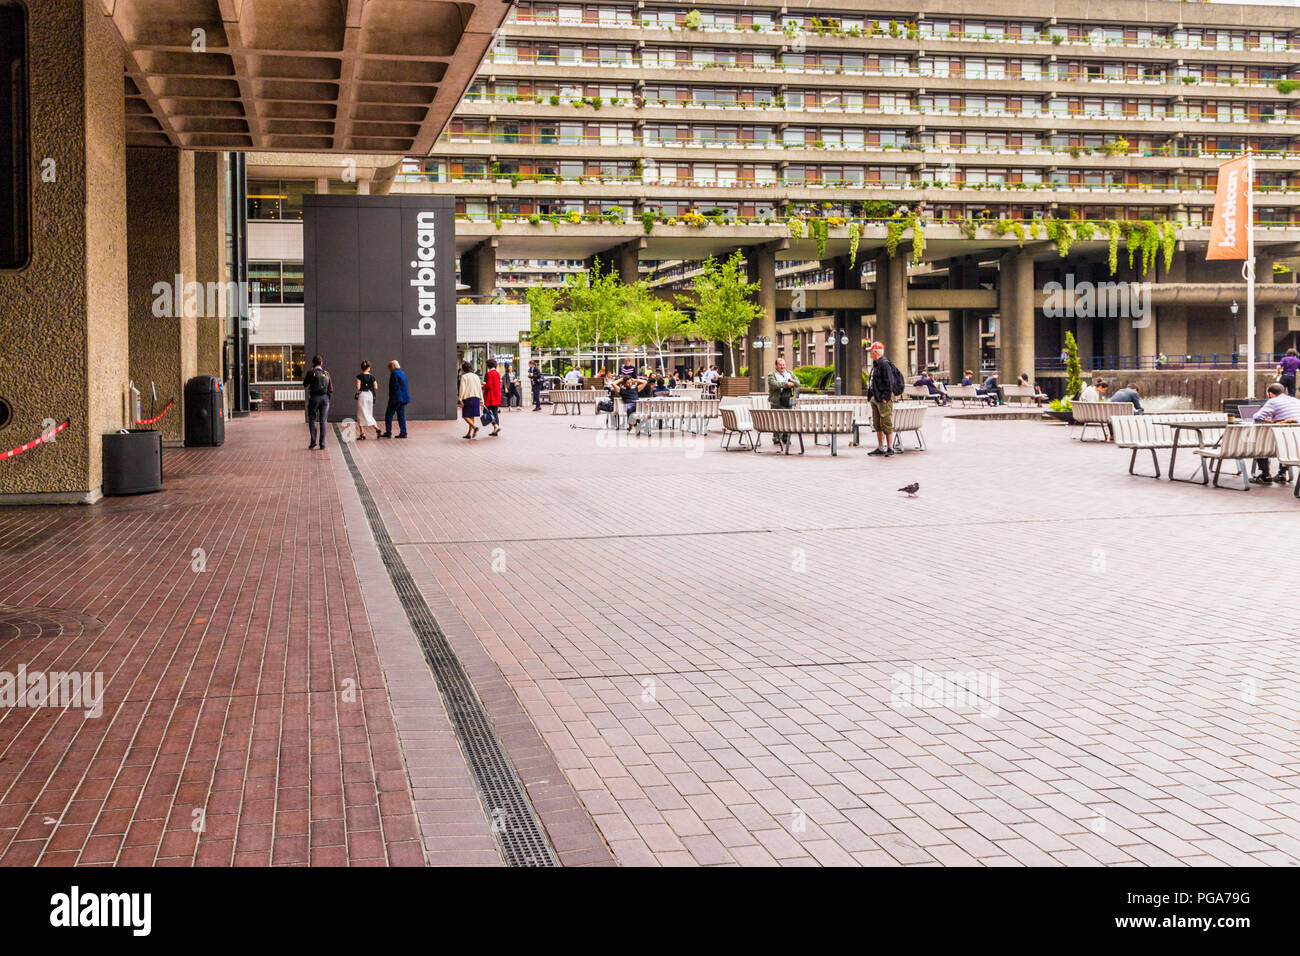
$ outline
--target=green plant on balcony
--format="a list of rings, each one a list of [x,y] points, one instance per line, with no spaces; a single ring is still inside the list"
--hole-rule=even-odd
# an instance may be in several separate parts
[[[1105,155],[1112,156],[1126,155],[1130,150],[1130,144],[1122,135],[1105,144],[1102,148]]]
[[[644,231],[646,235],[651,234],[656,221],[655,213],[649,210],[643,210],[640,216]]]
[[[891,19],[888,23],[888,31],[890,36],[894,38],[898,38],[903,34],[897,21]]]
[[[803,238],[805,234],[805,230],[804,221],[798,217],[792,216],[787,221],[787,227],[790,237],[796,239]]]
[[[1072,158],[1076,159],[1080,158],[1081,154],[1081,150],[1079,146],[1070,146],[1069,149],[1069,153]]]
[[[495,227],[498,231],[501,229],[503,219],[500,215],[496,215],[493,220]]]
[[[757,23],[751,24],[751,29],[753,32],[757,32],[761,31],[761,25]]]
[[[501,168],[500,163],[495,161],[490,164],[490,170],[494,178],[500,176],[501,172]]]
[[[856,257],[860,241],[862,228],[859,223],[854,222],[849,224],[848,230],[850,269],[854,268],[856,264]]]
[[[701,28],[703,20],[701,12],[696,9],[692,9],[686,14],[683,22],[686,28],[694,31]]]
[[[509,177],[510,179],[512,189],[517,187],[522,178],[521,174],[517,173],[511,173]]]
[[[1076,239],[1080,241],[1090,241],[1096,236],[1096,223],[1090,220],[1072,219]]]
[[[1184,85],[1191,85],[1197,82],[1198,77],[1194,76],[1182,76],[1179,81]]]
[[[1067,256],[1075,240],[1075,234],[1074,227],[1071,222],[1054,217],[1046,220],[1046,237],[1056,244],[1059,254],[1063,259]]]
[[[809,220],[809,228],[811,236],[815,241],[817,259],[825,258],[829,229],[829,223],[825,218],[816,217]]]
[[[533,213],[527,217],[527,221],[534,226],[540,226],[542,219],[541,215],[537,213]]]
[[[1011,228],[1018,242],[1019,247],[1023,249],[1027,234],[1023,221],[1017,220],[1011,222]]]
[[[549,96],[549,101],[550,105],[554,106],[558,106],[560,103],[560,97],[554,94]]]
[[[909,24],[906,31],[906,35],[909,40],[919,40],[919,30],[915,25]]]
[[[1177,241],[1177,223],[1167,220],[1161,224],[1161,231],[1160,242],[1165,271],[1171,270]]]
[[[1292,79],[1278,79],[1275,84],[1275,88],[1278,93],[1284,95],[1290,95],[1298,89],[1300,89],[1300,80]]]
[[[596,96],[589,99],[588,101],[593,110],[599,110],[601,107],[603,102],[602,97]]]
[[[957,227],[964,237],[968,239],[974,239],[976,235],[977,229],[976,223],[969,219],[963,218],[958,221]]]
[[[784,94],[777,94],[775,98],[775,104],[778,109],[784,109],[786,106],[786,99]]]

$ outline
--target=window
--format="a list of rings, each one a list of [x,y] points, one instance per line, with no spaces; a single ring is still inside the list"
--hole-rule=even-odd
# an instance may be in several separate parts
[[[27,76],[25,7],[5,4],[0,6],[0,68],[4,69],[0,86],[0,211],[0,269],[22,268],[29,258],[30,228],[28,208],[30,193],[30,162],[29,158],[26,80]]]
[[[248,184],[248,219],[253,220],[302,220],[302,195],[315,193],[315,183],[307,181],[250,180]]]
[[[304,346],[296,345],[250,345],[249,350],[249,380],[254,383],[277,383],[300,382],[305,374],[305,361]]]
[[[253,303],[265,305],[298,304],[303,303],[303,262],[250,261],[248,267],[250,298]]]

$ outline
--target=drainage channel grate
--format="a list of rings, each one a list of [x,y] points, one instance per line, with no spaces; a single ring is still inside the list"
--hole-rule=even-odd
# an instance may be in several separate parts
[[[465,670],[429,608],[386,529],[383,519],[347,445],[335,424],[335,433],[364,507],[383,562],[435,678],[485,806],[490,810],[493,831],[507,864],[514,866],[556,866],[560,865],[521,783],[501,744]]]

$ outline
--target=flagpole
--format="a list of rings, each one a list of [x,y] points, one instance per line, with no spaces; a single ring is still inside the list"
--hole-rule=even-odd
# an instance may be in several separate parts
[[[1247,307],[1246,311],[1248,327],[1247,341],[1248,351],[1246,398],[1255,399],[1255,266],[1253,204],[1253,183],[1254,163],[1252,150],[1247,146],[1246,220],[1247,244],[1247,258],[1245,267],[1247,281]]]

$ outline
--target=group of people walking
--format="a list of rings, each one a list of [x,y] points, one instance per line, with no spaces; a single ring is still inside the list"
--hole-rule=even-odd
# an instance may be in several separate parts
[[[411,400],[407,378],[398,361],[392,359],[389,363],[388,399],[385,414],[385,428],[381,430],[374,416],[374,408],[378,382],[368,361],[363,361],[355,378],[355,399],[357,403],[358,440],[366,440],[366,429],[374,428],[376,438],[407,438],[405,407]],[[312,366],[303,379],[306,415],[310,437],[309,449],[324,449],[329,409],[333,393],[332,375],[324,368],[322,356],[316,355],[312,357]],[[392,423],[396,416],[400,430],[397,436],[392,435]]]

